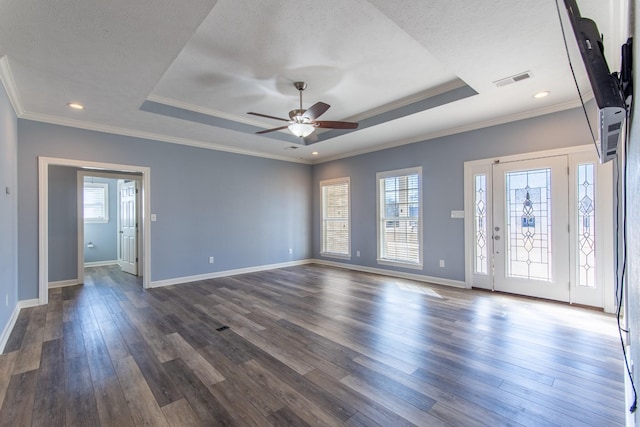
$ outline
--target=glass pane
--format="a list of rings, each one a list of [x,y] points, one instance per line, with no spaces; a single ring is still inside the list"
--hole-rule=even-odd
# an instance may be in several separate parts
[[[580,164],[578,168],[577,191],[577,208],[578,214],[577,221],[577,233],[578,267],[579,271],[578,278],[578,286],[595,287],[595,197],[594,174],[594,164]]]
[[[474,215],[475,219],[474,223],[475,229],[475,274],[487,274],[487,225],[486,221],[487,217],[486,182],[486,175],[475,175],[474,185],[475,197],[474,204],[475,210]]]
[[[381,246],[382,252],[381,257],[388,260],[415,263],[420,263],[419,232],[418,228],[420,203],[419,194],[419,174],[412,174],[381,179],[383,192],[381,201],[383,208],[381,213],[382,239]]]
[[[551,250],[551,173],[550,169],[533,170],[512,172],[506,173],[507,243],[506,259],[507,269],[507,277],[517,277],[536,280],[552,281]]]
[[[322,251],[324,252],[345,255],[349,255],[350,251],[349,244],[349,183],[347,181],[334,184],[323,185],[323,242]]]

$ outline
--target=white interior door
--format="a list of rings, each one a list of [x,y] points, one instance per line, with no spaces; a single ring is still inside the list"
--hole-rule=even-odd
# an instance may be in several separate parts
[[[136,195],[136,181],[130,181],[118,180],[119,213],[118,224],[119,224],[118,237],[118,263],[123,271],[134,275],[138,274],[137,234]]]
[[[544,158],[493,164],[493,230],[494,290],[570,302],[570,259],[568,163],[566,155]]]

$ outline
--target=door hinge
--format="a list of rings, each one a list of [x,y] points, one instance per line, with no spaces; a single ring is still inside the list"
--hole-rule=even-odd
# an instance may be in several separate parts
[[[135,190],[136,195],[137,193],[138,195],[138,191],[139,192],[137,188]]]
[[[136,257],[135,261],[138,262],[138,258]]]

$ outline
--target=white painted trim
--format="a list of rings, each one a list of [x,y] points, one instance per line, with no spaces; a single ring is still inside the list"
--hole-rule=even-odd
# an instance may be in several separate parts
[[[505,156],[499,156],[469,161],[465,161],[465,165],[473,166],[497,163],[502,163],[518,161],[536,159],[588,152],[592,152],[596,149],[593,144],[588,144],[586,145],[582,145],[553,149],[538,151],[517,154]]]
[[[49,163],[47,159],[43,157],[38,157],[38,190],[39,194],[38,215],[38,225],[39,244],[38,251],[39,259],[38,264],[39,304],[48,304],[48,192],[48,169]]]
[[[306,259],[304,260],[292,261],[288,262],[243,268],[238,269],[221,271],[197,275],[180,277],[176,278],[154,281],[150,283],[150,288],[162,287],[187,283],[191,282],[236,275],[264,271],[275,269],[308,264],[313,262],[313,260]]]
[[[38,251],[39,259],[38,273],[39,289],[39,304],[48,304],[48,169],[50,165],[74,167],[81,169],[91,169],[137,173],[141,173],[142,197],[142,232],[144,237],[143,270],[143,288],[148,288],[151,281],[151,263],[150,259],[151,229],[149,208],[150,204],[150,167],[141,166],[107,163],[84,160],[68,159],[38,156],[38,199],[39,247]],[[82,260],[78,260],[79,268],[83,264]],[[83,278],[82,271],[78,277]]]
[[[41,122],[106,133],[145,139],[155,141],[170,143],[238,154],[304,164],[311,164],[310,161],[296,157],[294,158],[257,152],[249,150],[244,150],[228,146],[221,145],[210,142],[205,142],[196,140],[137,130],[71,119],[44,114],[28,112],[26,111],[19,115],[19,118]]]
[[[315,160],[311,164],[319,164],[356,156],[386,149],[434,139],[476,130],[523,120],[580,107],[580,102],[576,100],[524,112],[507,115],[489,120],[467,124],[456,127],[390,142],[346,153]]]
[[[264,271],[287,267],[311,264],[316,264],[381,275],[418,281],[427,283],[454,287],[459,288],[467,288],[465,282],[461,281],[435,277],[368,267],[325,260],[315,259],[307,259],[295,261],[237,269],[216,272],[198,275],[155,281],[151,282],[150,288],[162,287],[182,284],[197,281],[237,275],[242,274]]]
[[[39,305],[39,300],[37,299],[18,301],[10,318],[2,332],[0,336],[0,354],[4,353],[5,347],[12,331],[18,318],[21,309],[26,308],[34,307]]]
[[[118,265],[118,260],[109,260],[107,261],[86,262],[82,265],[84,265],[84,267],[98,267],[105,266]]]
[[[0,80],[4,87],[14,111],[19,118],[25,113],[24,109],[15,80],[8,61],[8,57],[6,55],[0,58]]]
[[[53,282],[49,282],[48,287],[50,288],[48,289],[64,287],[73,286],[77,285],[81,283],[78,279],[72,279],[70,280],[65,280]]]
[[[10,335],[17,320],[20,310],[19,304],[16,304],[9,320],[2,332],[0,336],[0,353],[4,353],[4,350]]]
[[[317,259],[312,259],[310,263],[313,263],[352,270],[375,274],[412,280],[433,284],[448,286],[459,288],[469,289],[464,281],[441,278],[430,276],[395,271],[383,269],[343,263]]]

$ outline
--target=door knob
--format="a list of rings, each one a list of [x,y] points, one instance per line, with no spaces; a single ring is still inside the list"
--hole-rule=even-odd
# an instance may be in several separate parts
[[[495,241],[496,240],[500,240],[500,236],[494,236]]]

